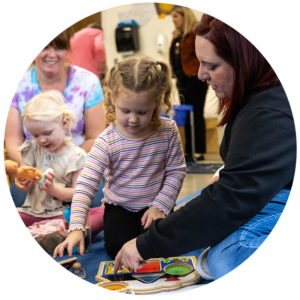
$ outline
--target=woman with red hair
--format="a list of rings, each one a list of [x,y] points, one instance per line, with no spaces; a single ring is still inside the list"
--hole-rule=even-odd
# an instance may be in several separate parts
[[[197,270],[203,278],[211,280],[220,278],[238,266],[254,253],[269,235],[280,217],[287,201],[293,181],[296,161],[296,141],[294,120],[286,94],[277,76],[265,58],[250,42],[235,30],[219,20],[206,14],[193,30],[196,35],[196,54],[200,63],[198,78],[207,82],[215,92],[219,103],[218,111],[221,116],[220,126],[226,125],[224,136],[220,148],[220,152],[225,167],[220,171],[218,179],[202,190],[201,194],[165,219],[154,220],[147,232],[126,243],[116,257],[115,267],[122,261],[125,267],[133,269],[142,267],[150,257],[163,257],[178,256],[197,249],[206,248],[199,257],[197,263]]]

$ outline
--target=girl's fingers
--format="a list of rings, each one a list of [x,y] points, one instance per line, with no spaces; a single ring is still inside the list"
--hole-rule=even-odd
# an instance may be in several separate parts
[[[45,177],[45,181],[48,180],[49,182],[53,180],[53,176],[49,175],[49,173],[44,175]]]
[[[73,247],[77,245],[72,242],[68,242],[67,251],[70,258],[72,255]]]
[[[148,218],[145,227],[144,225],[144,229],[147,229],[150,225],[154,219],[155,218],[150,217],[152,218]]]
[[[57,253],[60,257],[61,259],[63,256],[63,252],[65,248],[68,244],[67,240],[66,242],[65,240],[64,242],[60,244],[56,247],[54,251],[53,258],[56,259],[57,255]]]
[[[83,256],[84,254],[85,247],[84,243],[84,239],[81,239],[79,245],[80,255]]]
[[[34,186],[36,182],[35,180],[21,179],[19,181],[23,186],[27,186],[30,187]]]
[[[114,273],[116,273],[116,269],[117,271],[122,258],[122,248],[118,253],[116,257],[115,258],[114,269]]]
[[[144,226],[146,219],[147,221],[147,216],[146,212],[145,212],[141,220],[142,226]]]
[[[30,183],[30,180],[24,179],[20,179],[20,183],[23,185],[28,185],[26,184]]]

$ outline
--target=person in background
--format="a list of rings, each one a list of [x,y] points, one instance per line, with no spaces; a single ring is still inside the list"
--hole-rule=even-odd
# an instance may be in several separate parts
[[[198,79],[197,74],[199,67],[199,62],[196,56],[195,49],[195,35],[192,30],[194,26],[198,21],[190,8],[178,6],[174,6],[172,9],[171,14],[175,27],[173,34],[173,38],[170,49],[170,63],[177,80],[177,86],[181,104],[186,104],[193,105],[194,119],[195,158],[198,161],[204,160],[204,154],[206,151],[205,122],[203,114],[206,94],[208,89],[206,82],[203,82]],[[187,115],[185,130],[186,141],[185,150],[186,161],[193,161],[192,150],[190,118],[190,114]]]
[[[20,164],[22,159],[19,149],[25,140],[33,140],[32,136],[28,131],[22,122],[21,118],[24,108],[30,99],[42,92],[55,89],[62,93],[65,99],[67,108],[75,113],[77,120],[76,126],[72,129],[73,143],[79,146],[88,153],[97,137],[105,128],[105,117],[103,103],[104,97],[99,79],[92,73],[86,70],[68,63],[67,57],[70,46],[69,42],[72,32],[69,28],[54,38],[38,55],[34,60],[33,67],[27,70],[19,84],[12,100],[7,119],[5,131],[5,145],[10,159]],[[13,182],[10,190],[16,206],[21,207],[25,200],[27,192],[19,192],[16,186]],[[103,195],[102,190],[104,183],[103,181],[98,191],[99,200],[92,203],[95,205],[100,205]]]
[[[104,34],[101,26],[97,23],[90,23],[87,27],[80,30],[73,35],[70,41],[71,48],[68,54],[68,58],[71,64],[81,67],[90,71],[93,73],[101,80],[107,71],[105,46],[103,42],[104,38]]]

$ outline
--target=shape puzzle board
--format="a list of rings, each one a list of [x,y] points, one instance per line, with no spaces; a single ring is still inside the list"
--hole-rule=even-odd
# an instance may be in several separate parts
[[[114,261],[104,261],[100,263],[98,273],[95,278],[98,285],[106,288],[112,290],[120,291],[125,289],[132,290],[137,294],[151,294],[168,291],[172,291],[191,285],[198,283],[200,280],[200,276],[195,268],[196,262],[196,258],[193,256],[180,256],[182,257],[158,258],[148,260],[144,268],[138,270],[130,271],[127,269],[117,273],[113,272]]]

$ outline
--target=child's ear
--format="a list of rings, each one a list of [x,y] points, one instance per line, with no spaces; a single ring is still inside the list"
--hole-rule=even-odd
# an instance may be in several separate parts
[[[114,107],[115,105],[115,98],[113,97],[111,97],[111,102]]]
[[[69,119],[67,117],[63,117],[62,121],[62,125],[64,129],[67,129],[69,123]]]

